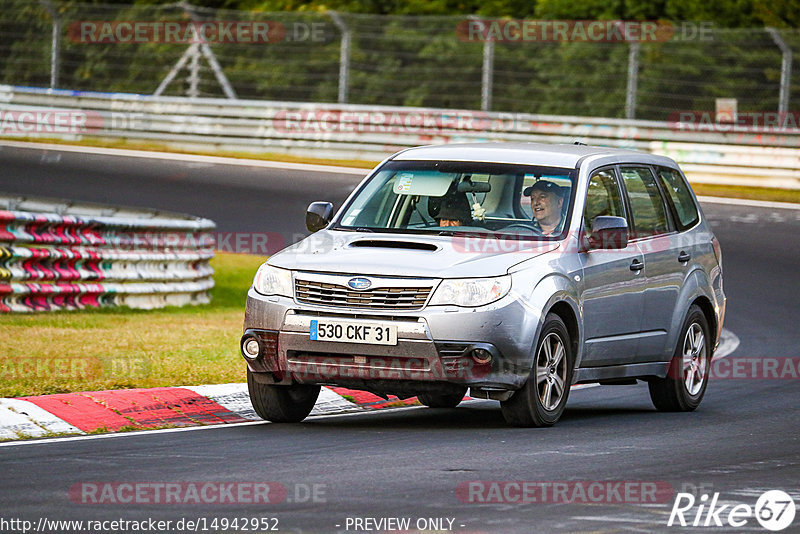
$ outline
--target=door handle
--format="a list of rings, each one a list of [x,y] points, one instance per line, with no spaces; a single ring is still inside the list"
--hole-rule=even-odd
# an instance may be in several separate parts
[[[644,267],[644,263],[640,262],[638,259],[634,259],[630,266],[630,270],[636,272],[637,272],[641,271]]]
[[[687,262],[691,259],[691,255],[683,251],[682,250],[678,257],[678,262],[683,263]]]

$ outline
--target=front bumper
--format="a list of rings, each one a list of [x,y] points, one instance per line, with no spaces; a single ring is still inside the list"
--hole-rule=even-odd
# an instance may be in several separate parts
[[[272,346],[272,353],[245,359],[251,372],[257,373],[260,381],[275,384],[305,383],[343,386],[395,394],[435,390],[448,385],[466,386],[491,392],[515,390],[523,385],[530,372],[532,347],[540,317],[510,295],[491,305],[468,309],[451,306],[430,306],[414,312],[391,311],[386,313],[300,304],[287,297],[263,296],[251,289],[248,294],[244,326],[246,336],[262,337],[266,335],[277,340],[277,347]],[[397,327],[397,345],[376,345],[310,340],[311,320],[322,318],[358,323],[378,323]],[[471,357],[477,348],[492,354],[490,363],[482,363]]]

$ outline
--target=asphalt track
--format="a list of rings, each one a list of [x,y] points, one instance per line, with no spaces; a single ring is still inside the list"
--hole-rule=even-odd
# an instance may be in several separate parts
[[[476,400],[451,411],[417,408],[377,413],[314,418],[298,425],[260,424],[58,440],[0,447],[0,512],[2,519],[147,519],[277,517],[281,531],[323,532],[358,531],[346,518],[408,517],[453,519],[453,532],[765,532],[752,516],[744,527],[688,528],[666,527],[675,495],[656,503],[470,502],[456,489],[471,481],[652,481],[672,489],[710,495],[719,491],[719,504],[754,504],[763,491],[776,488],[789,492],[800,506],[800,434],[797,429],[800,379],[780,379],[718,379],[711,383],[699,411],[686,414],[661,414],[652,409],[645,386],[603,386],[573,391],[563,419],[552,429],[516,429],[505,426],[496,403]],[[223,232],[276,232],[289,237],[303,232],[303,209],[312,200],[331,200],[338,206],[359,178],[354,175],[94,155],[3,147],[0,151],[0,192],[46,196],[182,211],[215,219]],[[777,210],[706,203],[703,208],[722,244],[728,311],[726,326],[742,341],[730,358],[799,357],[797,263],[800,256],[800,210]],[[69,499],[72,484],[94,482],[274,481],[289,489],[288,500],[269,505],[127,504],[78,504]],[[318,499],[303,499],[306,488],[318,484]],[[800,517],[784,532],[800,532]],[[696,507],[685,515],[692,522]]]

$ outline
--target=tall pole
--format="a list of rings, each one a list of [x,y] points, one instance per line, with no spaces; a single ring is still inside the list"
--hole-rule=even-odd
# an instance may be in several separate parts
[[[775,28],[769,27],[766,29],[782,53],[781,78],[780,82],[779,103],[778,111],[783,120],[788,112],[791,75],[792,57],[792,50],[785,42],[779,33]]]
[[[494,40],[489,38],[486,28],[485,22],[473,15],[469,16],[470,24],[475,24],[479,26],[480,30],[480,34],[484,36],[482,62],[481,91],[481,111],[490,111],[492,106],[493,80],[494,48]]]
[[[639,60],[640,43],[637,41],[631,41],[629,45],[628,70],[626,97],[625,115],[627,119],[635,119],[637,99]]]
[[[51,42],[51,61],[50,84],[51,89],[57,88],[59,80],[60,60],[59,52],[60,48],[61,22],[59,15],[56,9],[53,5],[50,0],[39,0],[40,4],[47,10],[53,20]]]
[[[481,102],[481,110],[487,112],[491,110],[492,104],[493,80],[494,46],[494,40],[487,39],[484,43],[483,54],[482,77]]]
[[[339,79],[338,94],[338,102],[342,104],[347,103],[348,99],[349,75],[349,71],[351,44],[351,31],[344,21],[336,11],[328,11],[329,16],[331,17],[334,23],[340,30],[342,34],[341,40],[340,51]]]

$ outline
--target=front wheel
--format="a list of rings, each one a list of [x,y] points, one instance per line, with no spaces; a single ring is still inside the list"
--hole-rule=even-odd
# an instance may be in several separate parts
[[[466,394],[467,388],[465,387],[461,390],[454,393],[420,393],[417,397],[421,404],[433,408],[455,408],[463,399]]]
[[[563,413],[567,402],[572,376],[574,358],[566,325],[560,317],[551,313],[546,317],[535,353],[531,374],[523,387],[517,391],[506,401],[501,402],[501,410],[506,421],[514,426],[531,427],[542,427],[551,426],[556,423]]]
[[[314,407],[320,391],[320,386],[297,384],[286,386],[278,386],[263,384],[257,381],[248,368],[247,373],[248,390],[251,402],[256,413],[263,419],[276,423],[294,423],[299,422],[306,418]]]
[[[690,308],[683,326],[676,351],[669,365],[667,376],[663,378],[651,379],[649,383],[649,389],[652,402],[659,411],[694,411],[699,405],[707,388],[712,354],[712,345],[709,341],[709,329],[706,317],[698,306],[694,305]]]

